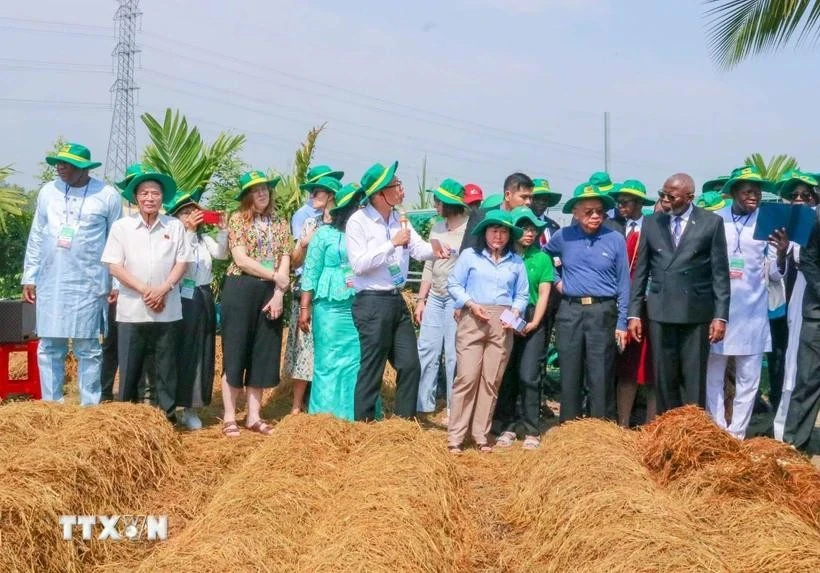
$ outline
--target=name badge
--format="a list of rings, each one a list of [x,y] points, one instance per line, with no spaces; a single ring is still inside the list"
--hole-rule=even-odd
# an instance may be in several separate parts
[[[269,259],[266,259],[261,261],[261,265],[266,269],[272,271],[274,267],[273,262],[273,261]]]
[[[737,280],[741,280],[744,278],[745,262],[744,258],[734,257],[730,258],[729,265],[729,271],[730,279]]]
[[[196,286],[195,280],[188,278],[182,279],[180,290],[181,297],[185,299],[193,299],[194,293]]]
[[[68,225],[63,225],[60,229],[57,239],[57,244],[59,248],[70,249],[77,231],[76,227]]]
[[[388,267],[394,286],[401,286],[405,281],[400,266],[394,262],[389,265]]]

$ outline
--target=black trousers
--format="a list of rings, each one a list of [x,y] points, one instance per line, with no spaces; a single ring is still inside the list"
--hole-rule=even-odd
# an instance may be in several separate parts
[[[376,402],[379,396],[385,367],[387,360],[396,369],[397,375],[394,413],[400,417],[411,418],[416,415],[417,396],[421,372],[415,332],[407,305],[400,294],[365,292],[357,293],[352,306],[353,319],[359,335],[361,358],[354,398],[354,420],[372,421],[375,417]]]
[[[803,317],[797,360],[797,374],[784,427],[783,441],[802,450],[807,450],[820,409],[820,320]]]
[[[189,408],[198,408],[211,403],[215,365],[215,332],[216,320],[214,303],[210,285],[197,286],[191,299],[182,298],[182,320],[178,345],[178,380],[176,396],[178,406]]]
[[[683,324],[663,323],[650,320],[648,330],[652,353],[656,386],[657,409],[659,414],[685,404],[693,404],[705,408],[706,390],[706,374],[709,351],[709,343],[708,338],[709,324]]]
[[[517,433],[519,426],[525,435],[539,436],[540,432],[540,380],[546,357],[547,347],[545,325],[543,321],[539,327],[526,336],[515,335],[512,350],[499,391],[495,417],[499,424],[500,432],[508,431]],[[529,304],[525,317],[527,321],[531,320],[534,313],[534,306]],[[520,395],[520,416],[516,405]]]
[[[615,420],[616,415],[614,377],[617,348],[615,337],[618,313],[616,300],[612,300],[586,305],[562,299],[556,318],[556,344],[560,359],[561,393],[560,422],[582,417],[583,389],[585,378],[589,388],[590,417]]]
[[[120,373],[119,401],[139,402],[138,388],[140,381],[144,376],[144,366],[147,356],[153,354],[155,367],[156,403],[169,419],[174,419],[176,406],[177,368],[177,344],[181,321],[176,322],[118,323],[118,338]]]
[[[774,410],[777,410],[781,396],[785,372],[785,357],[788,341],[788,327],[787,316],[769,320],[772,343],[772,350],[767,357],[770,388],[769,395],[769,402]]]
[[[103,340],[102,345],[101,391],[101,402],[114,401],[113,391],[115,376],[118,369],[118,328],[116,320],[116,303],[110,303],[108,312],[107,335]],[[155,378],[154,369],[154,360],[153,355],[147,355],[144,367],[144,374],[140,381],[137,391],[137,401],[142,402],[148,394],[152,404],[156,405],[156,394],[153,383]]]

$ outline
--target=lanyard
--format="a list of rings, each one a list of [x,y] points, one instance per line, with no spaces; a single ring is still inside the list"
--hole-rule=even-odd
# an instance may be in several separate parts
[[[739,227],[737,223],[742,219],[742,215],[736,216],[732,213],[732,219],[737,235],[736,241],[736,245],[734,253],[743,253],[741,245],[741,241],[742,233],[746,225],[749,221],[751,217],[752,213],[749,213]]]
[[[81,220],[84,203],[86,199],[87,192],[90,184],[90,178],[84,189],[82,199],[76,219],[75,223],[78,227]],[[69,184],[66,184],[64,193],[65,209],[64,215],[65,219],[65,224],[68,225],[69,205],[68,198],[68,194],[71,187]]]
[[[262,235],[262,229],[254,220],[254,226],[257,233],[257,245],[259,257],[264,258],[262,257],[264,245],[264,241]],[[272,246],[273,241],[272,234],[272,226],[270,216],[263,219],[260,216],[259,221],[266,221],[268,225],[263,225],[265,229],[265,237],[268,241],[268,244]]]

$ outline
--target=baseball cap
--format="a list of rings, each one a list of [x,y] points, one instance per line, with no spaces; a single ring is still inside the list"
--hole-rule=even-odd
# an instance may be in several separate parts
[[[469,183],[464,186],[465,191],[464,196],[464,203],[470,204],[478,201],[482,201],[484,197],[482,189],[476,184]]]

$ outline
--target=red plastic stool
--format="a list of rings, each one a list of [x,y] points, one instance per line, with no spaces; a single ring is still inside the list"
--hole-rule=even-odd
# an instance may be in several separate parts
[[[39,372],[37,360],[38,340],[34,339],[27,342],[17,343],[0,343],[0,399],[5,399],[11,395],[26,394],[37,400],[42,399]],[[27,355],[27,377],[22,379],[10,379],[10,354],[24,351]]]

